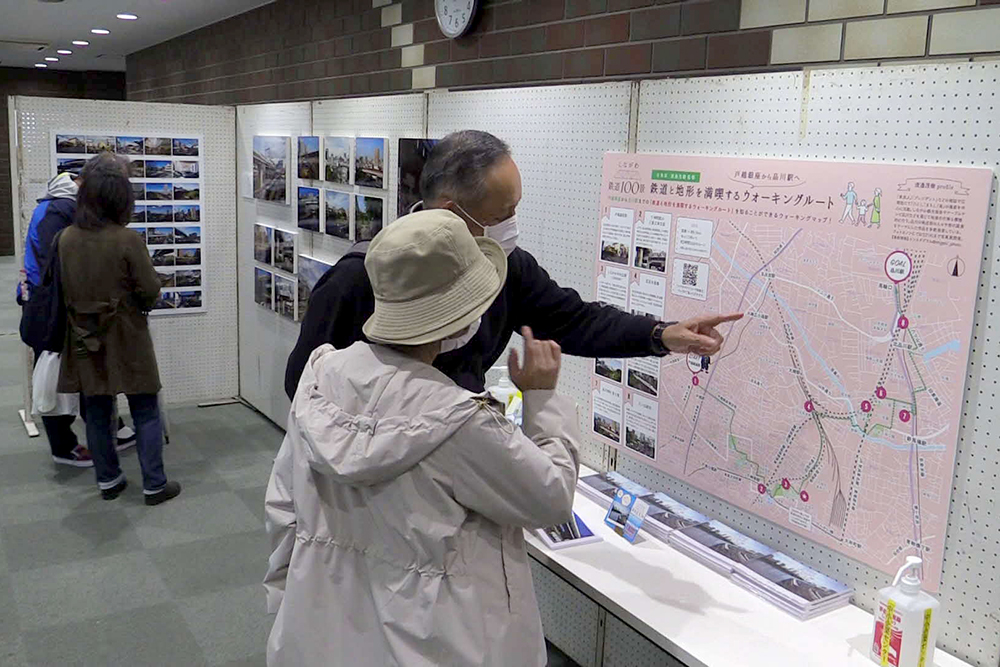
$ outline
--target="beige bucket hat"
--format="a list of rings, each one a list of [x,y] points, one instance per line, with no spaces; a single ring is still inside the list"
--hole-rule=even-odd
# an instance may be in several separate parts
[[[501,246],[491,239],[471,236],[463,219],[445,208],[407,214],[379,233],[368,248],[365,260],[365,267],[372,285],[375,302],[374,313],[363,326],[364,335],[372,342],[401,345],[420,345],[444,339],[461,331],[479,318],[490,307],[505,283],[507,272],[507,257]]]

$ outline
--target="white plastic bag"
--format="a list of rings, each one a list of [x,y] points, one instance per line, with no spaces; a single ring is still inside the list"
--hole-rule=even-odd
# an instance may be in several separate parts
[[[60,354],[48,351],[44,351],[39,357],[33,371],[32,382],[33,387],[32,400],[34,413],[45,416],[74,415],[79,414],[79,394],[60,394],[57,390],[61,361]]]

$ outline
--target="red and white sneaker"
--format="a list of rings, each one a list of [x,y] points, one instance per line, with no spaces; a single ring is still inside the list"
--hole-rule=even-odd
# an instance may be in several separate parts
[[[89,451],[84,445],[78,445],[71,453],[69,457],[61,457],[53,456],[53,461],[58,464],[81,468],[86,468],[93,467],[94,464]]]

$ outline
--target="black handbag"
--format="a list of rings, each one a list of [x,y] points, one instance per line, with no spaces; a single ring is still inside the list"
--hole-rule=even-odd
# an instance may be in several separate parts
[[[22,341],[34,350],[61,353],[65,343],[66,321],[66,310],[61,287],[61,273],[58,248],[62,230],[54,237],[40,285],[32,286],[28,299],[23,305],[19,330]]]

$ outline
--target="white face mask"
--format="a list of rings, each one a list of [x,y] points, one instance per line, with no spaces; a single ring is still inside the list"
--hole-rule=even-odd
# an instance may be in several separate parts
[[[448,338],[442,340],[440,353],[443,354],[457,350],[469,343],[479,330],[482,318],[480,317],[466,328],[462,331]]]
[[[510,217],[492,226],[487,226],[483,225],[470,215],[460,206],[456,205],[472,222],[483,229],[485,237],[497,241],[508,257],[517,246],[519,233],[516,213]]]

